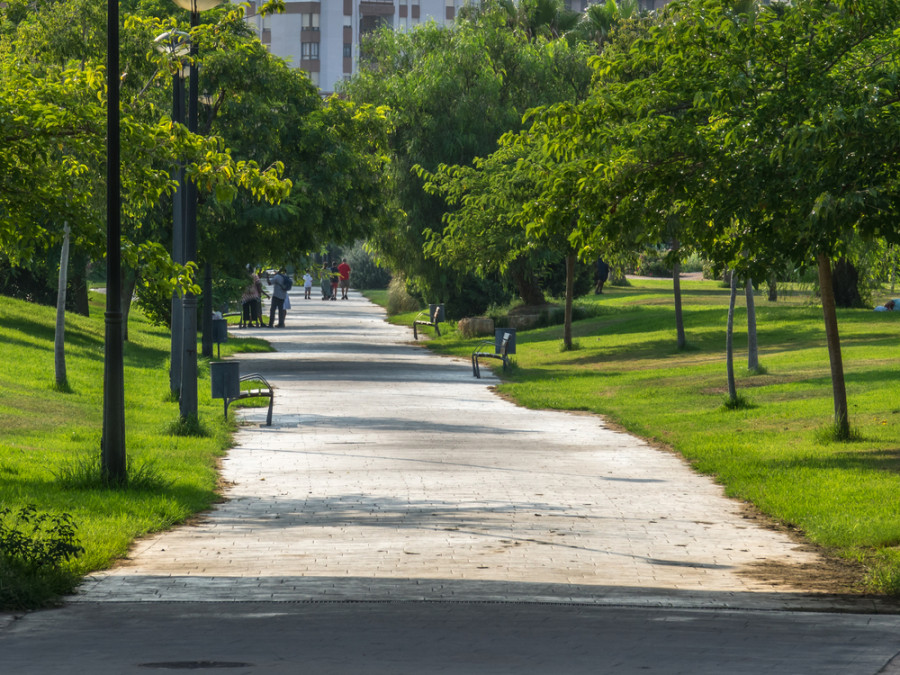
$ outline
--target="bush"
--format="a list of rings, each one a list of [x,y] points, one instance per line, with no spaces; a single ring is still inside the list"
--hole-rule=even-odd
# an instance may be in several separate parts
[[[358,242],[344,254],[351,268],[351,282],[354,288],[362,290],[387,288],[391,280],[390,271],[380,266],[365,249],[363,242]]]
[[[394,315],[418,310],[421,306],[420,301],[415,298],[407,291],[405,278],[399,276],[392,278],[388,286],[388,298],[386,308],[389,315]]]
[[[681,262],[681,273],[690,273],[705,272],[707,262],[700,257],[698,253],[691,253],[688,257]]]
[[[44,512],[38,512],[34,505],[21,506],[15,513],[9,506],[0,510],[0,555],[13,563],[31,571],[36,571],[42,568],[57,567],[69,559],[79,556],[84,550],[77,542],[75,537],[76,527],[68,513],[54,515]]]
[[[668,251],[664,249],[648,248],[639,255],[634,271],[636,275],[641,276],[667,278],[671,278],[672,274],[672,269],[666,258]]]

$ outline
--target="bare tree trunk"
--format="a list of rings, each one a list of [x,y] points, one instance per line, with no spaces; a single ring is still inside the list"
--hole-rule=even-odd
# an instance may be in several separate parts
[[[564,349],[571,350],[573,346],[572,337],[572,311],[574,295],[575,268],[576,266],[576,255],[573,250],[569,250],[566,255],[566,288],[565,305],[564,328]]]
[[[70,240],[70,227],[65,222],[63,240],[58,279],[58,290],[56,320],[55,343],[54,349],[55,355],[55,379],[57,387],[62,388],[67,387],[67,376],[65,354],[65,317],[66,293],[68,278],[68,264]]]
[[[752,279],[748,278],[746,284],[745,292],[746,296],[748,330],[748,370],[756,372],[759,368],[757,332],[757,325],[755,309],[755,303]]]
[[[817,261],[820,291],[822,301],[827,343],[830,361],[834,407],[834,416],[837,434],[841,438],[847,438],[850,432],[848,407],[845,384],[832,281],[831,261],[822,253],[818,253]]]
[[[136,273],[132,270],[125,270],[123,267],[122,278],[122,285],[121,308],[123,320],[123,324],[122,328],[124,341],[128,341],[128,322],[136,281]]]
[[[686,341],[683,318],[682,305],[682,297],[680,285],[680,259],[676,259],[673,268],[673,286],[677,340],[677,345],[678,349],[683,349],[686,345]]]
[[[726,332],[726,363],[728,394],[731,401],[736,401],[737,397],[733,359],[733,336],[734,314],[737,291],[736,279],[736,275],[732,269],[730,281],[730,299]]]

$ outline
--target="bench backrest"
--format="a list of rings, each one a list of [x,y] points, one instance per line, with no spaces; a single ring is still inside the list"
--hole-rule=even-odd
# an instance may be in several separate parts
[[[507,350],[511,335],[510,333],[506,332],[503,336],[501,343],[500,352],[499,352],[501,356],[506,356]]]

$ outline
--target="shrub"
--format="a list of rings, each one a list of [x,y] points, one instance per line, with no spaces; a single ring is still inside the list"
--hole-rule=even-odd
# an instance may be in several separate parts
[[[707,262],[700,257],[698,253],[691,253],[688,257],[681,262],[681,273],[691,273],[704,272],[707,265]]]
[[[664,249],[648,248],[639,255],[635,268],[635,274],[642,276],[666,278],[672,276],[672,270],[666,258],[668,251]]]
[[[358,242],[344,254],[352,270],[351,277],[353,287],[360,290],[379,289],[387,288],[391,278],[390,271],[382,267],[376,262],[365,248],[363,242]]]
[[[388,288],[388,297],[386,309],[389,315],[394,315],[418,310],[422,304],[407,291],[405,278],[398,276],[391,279]]]
[[[69,559],[79,556],[84,551],[75,538],[76,526],[68,513],[55,515],[45,512],[38,512],[34,505],[21,506],[15,513],[9,506],[0,510],[0,555],[27,570],[35,572],[42,568],[59,566]]]

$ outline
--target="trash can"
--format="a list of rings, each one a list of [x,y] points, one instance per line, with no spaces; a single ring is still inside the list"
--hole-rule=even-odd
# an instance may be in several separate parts
[[[216,343],[221,343],[227,341],[227,319],[212,319],[212,341]]]
[[[516,353],[516,328],[495,328],[495,353],[500,355],[504,335],[508,333],[510,335],[506,350],[507,355],[512,355]]]
[[[445,321],[444,310],[444,304],[429,304],[429,320],[435,322],[433,323],[444,322]]]
[[[219,361],[210,363],[211,389],[211,394],[212,398],[218,398],[227,399],[236,398],[240,392],[240,362],[236,361]]]

